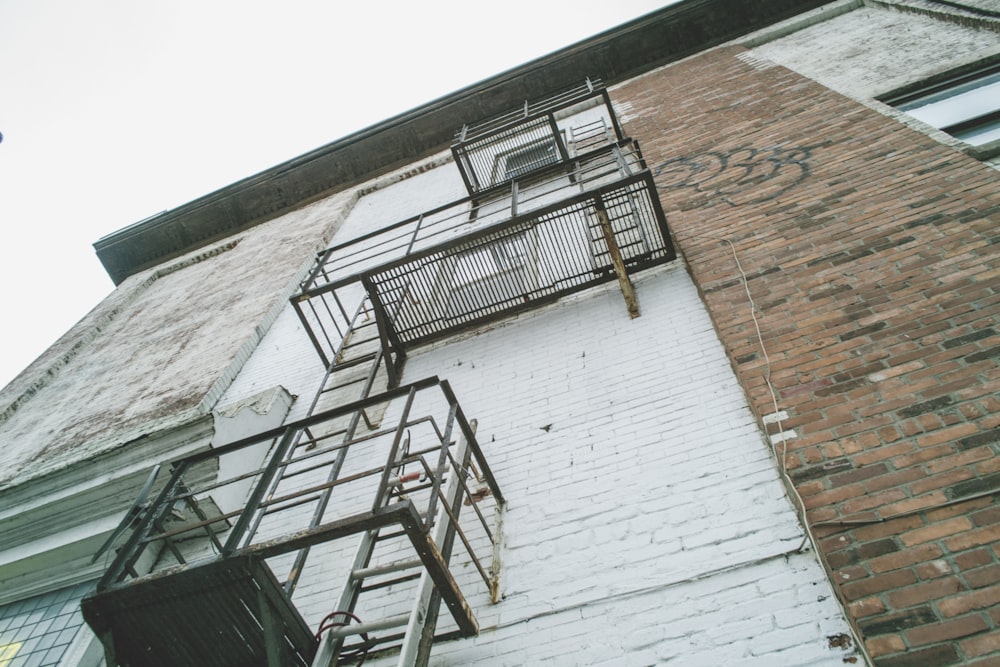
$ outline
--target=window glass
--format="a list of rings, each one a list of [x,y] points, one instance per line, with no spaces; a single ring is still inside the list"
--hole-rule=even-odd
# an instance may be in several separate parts
[[[558,158],[555,141],[551,139],[507,155],[505,165],[506,179],[511,180],[540,167],[557,162]]]
[[[0,667],[43,667],[51,665],[59,665],[69,647],[84,623],[80,607],[81,598],[94,589],[94,582],[87,582],[0,606]]]
[[[897,108],[930,125],[946,132],[972,145],[981,145],[1000,139],[1000,70],[967,77],[959,82],[943,84],[908,97],[895,104]]]

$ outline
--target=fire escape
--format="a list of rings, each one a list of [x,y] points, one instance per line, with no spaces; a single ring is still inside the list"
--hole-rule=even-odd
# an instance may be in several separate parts
[[[584,85],[461,130],[451,148],[469,196],[325,250],[291,301],[323,364],[323,379],[305,419],[173,462],[165,482],[155,471],[121,527],[127,536],[93,595],[83,601],[84,616],[104,645],[108,666],[213,665],[356,665],[372,652],[399,652],[398,665],[426,664],[433,642],[478,633],[474,604],[498,600],[500,537],[505,500],[475,435],[475,421],[467,418],[447,382],[436,377],[400,385],[406,353],[415,346],[540,305],[600,283],[619,281],[630,316],[639,315],[630,273],[675,258],[653,183],[634,141],[624,137],[604,87],[588,80]],[[317,628],[309,628],[300,609],[315,613],[317,590],[328,613]],[[310,592],[306,599],[292,603],[296,589]],[[344,581],[338,600],[331,591]]]

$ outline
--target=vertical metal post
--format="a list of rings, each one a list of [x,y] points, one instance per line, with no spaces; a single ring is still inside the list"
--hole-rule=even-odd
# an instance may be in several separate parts
[[[562,135],[555,120],[554,116],[551,112],[548,116],[549,125],[555,142],[561,157],[561,161],[568,162],[569,158],[567,148],[562,140]]]
[[[416,387],[411,387],[401,414],[388,459],[379,484],[376,500],[373,505],[373,512],[384,505],[386,487],[390,473],[399,456],[399,445],[405,430],[416,391]],[[323,637],[313,663],[317,667],[331,667],[336,664],[344,640],[329,633]],[[351,570],[352,573],[368,566],[374,550],[379,529],[373,529],[363,533],[357,549]],[[352,576],[342,592],[336,610],[353,612],[356,606],[362,584],[360,579],[356,579]]]
[[[286,429],[269,462],[248,499],[223,548],[223,556],[228,555],[236,550],[247,533],[247,529],[257,514],[262,514],[264,510],[259,506],[266,495],[273,491],[272,482],[279,479],[278,470],[283,465],[286,456],[292,447],[296,438],[296,432],[292,429]]]
[[[429,573],[425,571],[420,578],[417,595],[406,630],[397,667],[425,667],[429,659],[442,598],[434,585]],[[459,462],[461,469],[453,471],[442,501],[450,507],[456,519],[462,504],[462,485],[459,477],[467,470],[471,455],[468,438],[460,431],[456,447],[455,460]],[[456,529],[447,512],[442,507],[440,520],[436,522],[433,539],[446,563],[450,561]],[[457,411],[454,407],[451,414],[452,421]],[[471,428],[476,429],[476,422],[472,421]],[[441,445],[447,449],[447,439]]]
[[[404,255],[409,255],[416,241],[422,225],[424,217],[424,214],[420,214],[418,219],[412,236],[410,240]]]
[[[625,137],[621,127],[618,119],[611,102],[610,98],[606,89],[603,89],[601,93],[603,99],[606,107],[608,110],[617,139],[621,140]]]
[[[396,366],[393,361],[390,339],[392,335],[392,324],[388,318],[383,305],[378,297],[377,291],[370,277],[364,275],[362,282],[368,294],[374,311],[388,377],[388,382],[390,387],[398,386],[399,379]],[[397,340],[396,342],[397,351],[402,349]]]
[[[264,639],[267,667],[283,667],[284,632],[281,624],[275,617],[275,613],[267,596],[263,591],[258,589],[257,595],[261,618],[260,619],[264,635]]]

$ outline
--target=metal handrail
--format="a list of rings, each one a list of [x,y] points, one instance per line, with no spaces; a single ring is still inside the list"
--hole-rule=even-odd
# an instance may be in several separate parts
[[[409,397],[406,402],[411,404],[414,396],[433,392],[443,409],[446,405],[447,422],[439,429],[432,414],[401,415],[393,428],[382,429],[381,435],[393,434],[397,442],[402,432],[421,426],[435,444],[422,447],[420,457],[438,450],[440,460],[448,460],[447,450],[454,444],[448,435],[454,425],[468,438],[472,462],[479,470],[498,506],[506,502],[469,424],[449,384],[435,376],[304,418],[235,442],[197,453],[173,462],[169,479],[119,550],[98,586],[100,591],[122,585],[128,580],[138,578],[137,565],[145,550],[160,541],[167,541],[182,567],[187,565],[174,543],[184,533],[189,538],[204,536],[212,525],[236,519],[228,530],[221,553],[210,558],[225,558],[258,548],[264,539],[269,554],[298,550],[299,526],[289,526],[285,534],[256,537],[250,524],[254,515],[279,503],[265,500],[273,478],[294,461],[287,456],[299,435],[306,430],[347,418],[363,409]],[[167,520],[177,503],[206,501],[205,489],[215,492],[229,482],[255,477],[246,501],[238,508],[179,527],[166,527]],[[229,455],[240,455],[249,448],[266,444],[272,448],[262,465],[249,472],[241,472],[229,480],[207,479],[200,484],[190,482],[198,466]],[[294,505],[298,496],[305,498],[320,488],[342,487],[357,479],[381,476],[376,491],[376,509],[385,504],[381,499],[399,500],[391,493],[395,453],[395,448],[389,460],[353,479],[329,480],[324,484],[300,484],[280,497],[285,509]],[[432,521],[440,479],[432,479],[421,530],[426,532]],[[352,441],[330,448],[330,452],[362,445],[369,446],[375,439],[374,434],[365,434]],[[477,507],[476,516],[493,540],[493,535]],[[314,463],[318,454],[310,452],[302,458]],[[282,549],[281,542],[287,538],[290,547]],[[439,477],[445,473],[439,467],[433,474]],[[472,559],[478,563],[481,558],[470,552]]]

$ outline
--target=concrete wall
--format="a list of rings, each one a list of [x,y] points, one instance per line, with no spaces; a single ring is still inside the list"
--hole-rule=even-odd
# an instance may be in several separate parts
[[[786,67],[854,99],[869,100],[923,81],[933,76],[1000,54],[999,22],[931,3],[853,2],[841,4],[847,13],[820,21],[784,36],[768,40],[766,30],[755,39],[743,40],[753,48],[754,54]]]
[[[962,141],[880,101],[887,96],[962,69],[974,69],[976,65],[1000,58],[1000,17],[986,7],[966,2],[967,10],[957,6],[918,0],[843,0],[758,33],[739,42],[753,49],[751,59],[780,64],[924,133],[949,146],[968,150]],[[986,163],[1000,170],[1000,158],[992,148]]]

